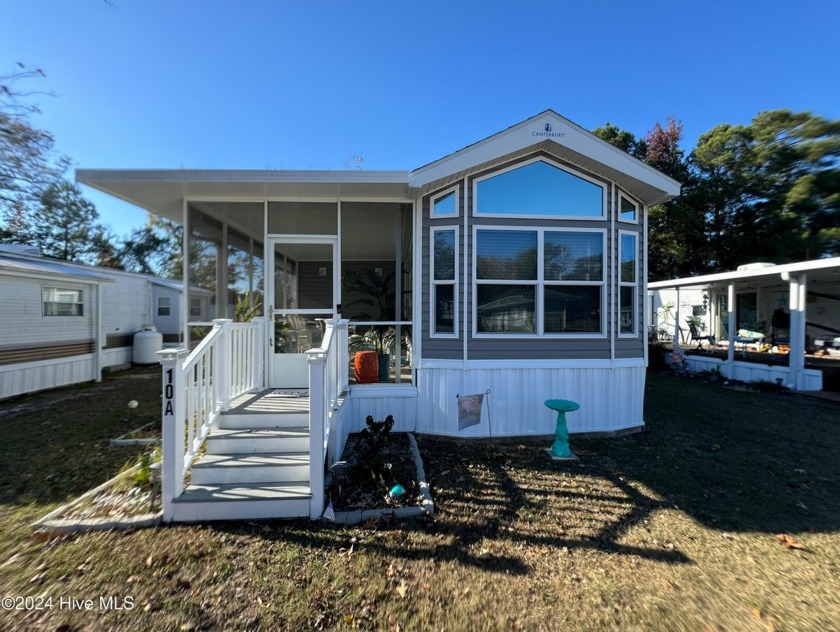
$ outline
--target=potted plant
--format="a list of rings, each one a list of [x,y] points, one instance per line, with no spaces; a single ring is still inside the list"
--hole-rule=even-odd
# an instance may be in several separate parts
[[[395,272],[379,273],[372,268],[358,273],[347,273],[343,280],[343,286],[354,298],[344,305],[345,312],[355,308],[352,312],[354,320],[379,322],[393,320],[396,316],[396,297],[393,285]],[[350,336],[349,343],[351,351],[375,351],[378,358],[378,381],[388,381],[390,358],[389,353],[395,342],[395,327],[391,325],[371,325],[363,333]]]

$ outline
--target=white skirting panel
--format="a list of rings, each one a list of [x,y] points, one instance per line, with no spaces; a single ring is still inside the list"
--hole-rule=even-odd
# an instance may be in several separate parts
[[[108,349],[103,351],[103,367],[108,367],[127,364],[131,364],[133,359],[133,347],[123,347],[121,348]]]
[[[95,379],[95,370],[94,355],[87,355],[6,366],[0,367],[0,399],[18,395],[86,381],[91,381]]]
[[[402,387],[392,387],[388,385],[366,387],[352,387],[348,401],[350,408],[349,413],[349,422],[350,432],[358,432],[365,427],[365,418],[371,414],[376,421],[384,420],[388,415],[392,415],[395,422],[393,431],[406,432],[414,431],[417,420],[417,407],[418,397],[417,390],[410,386]]]
[[[693,354],[685,356],[689,370],[696,372],[709,371],[717,367],[723,377],[749,383],[762,381],[769,382],[776,382],[780,379],[782,384],[790,386],[791,382],[787,366],[772,365],[735,361],[731,372],[727,362],[713,357],[705,357]],[[799,388],[794,390],[809,391],[817,391],[822,390],[822,371],[815,369],[802,369],[799,378]]]
[[[611,368],[551,368],[542,366],[530,368],[429,368],[419,370],[417,432],[464,437],[488,437],[492,426],[492,436],[552,435],[555,431],[556,413],[544,406],[545,400],[554,398],[571,400],[580,404],[580,410],[567,414],[568,429],[572,433],[595,432],[610,432],[643,426],[643,401],[645,378],[645,366],[619,366]],[[479,425],[458,431],[457,394],[466,395],[484,393],[488,390]]]

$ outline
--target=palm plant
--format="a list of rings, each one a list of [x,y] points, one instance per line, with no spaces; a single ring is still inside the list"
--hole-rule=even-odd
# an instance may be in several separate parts
[[[392,286],[395,275],[394,271],[384,274],[377,274],[375,270],[369,269],[359,273],[347,273],[343,280],[343,287],[357,297],[344,305],[345,311],[357,307],[353,314],[354,319],[364,321],[385,321],[394,320],[396,313],[396,296]],[[393,346],[395,339],[395,328],[390,325],[372,325],[363,333],[350,336],[349,343],[352,350],[371,349],[384,356]]]

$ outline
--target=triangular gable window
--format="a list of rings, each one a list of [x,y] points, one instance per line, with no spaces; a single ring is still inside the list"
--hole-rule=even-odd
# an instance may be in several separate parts
[[[476,184],[476,201],[475,214],[484,216],[527,217],[539,218],[552,217],[567,217],[600,219],[604,217],[605,187],[584,176],[570,172],[544,160],[536,160],[479,180]]]

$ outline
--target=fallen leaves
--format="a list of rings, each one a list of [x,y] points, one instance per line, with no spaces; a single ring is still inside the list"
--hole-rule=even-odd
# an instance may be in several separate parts
[[[775,536],[780,542],[780,543],[784,548],[808,551],[807,547],[792,536],[788,534],[778,534]]]
[[[774,632],[775,628],[772,622],[768,621],[765,615],[757,608],[753,607],[751,610],[752,614],[760,621],[763,623],[768,632]]]

